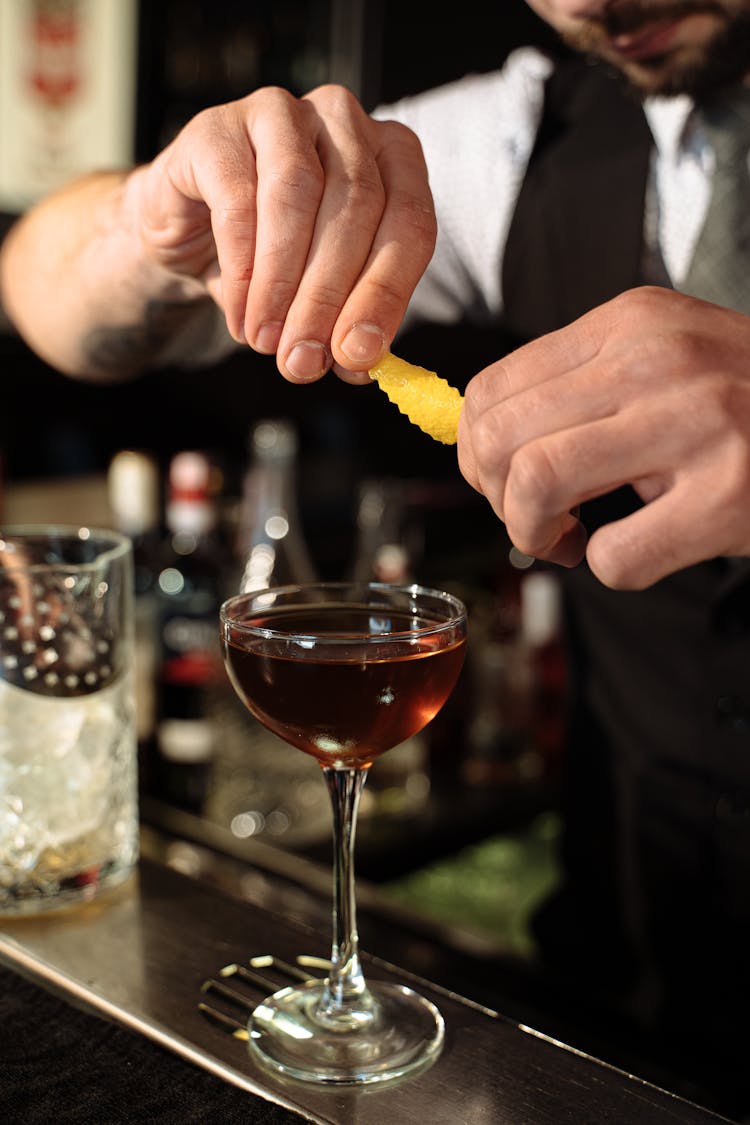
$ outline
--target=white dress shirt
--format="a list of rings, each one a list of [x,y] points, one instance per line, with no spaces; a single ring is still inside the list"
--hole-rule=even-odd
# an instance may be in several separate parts
[[[535,48],[521,48],[513,52],[500,70],[466,77],[377,109],[374,117],[400,120],[418,134],[424,150],[438,219],[436,252],[410,303],[405,325],[420,320],[449,323],[467,320],[486,325],[496,322],[503,310],[501,282],[505,242],[542,114],[545,81],[553,69],[550,60]],[[678,287],[688,268],[708,203],[714,158],[698,124],[691,117],[692,103],[687,96],[648,99],[644,107],[654,142],[644,221],[645,249],[642,273],[644,282]],[[187,329],[174,350],[198,363],[219,359],[237,345],[230,340],[222,317],[212,313],[191,326],[192,337],[186,349]]]
[[[499,71],[470,76],[378,109],[374,116],[399,120],[414,129],[423,144],[438,218],[438,237],[435,255],[411,302],[408,320],[425,318],[450,323],[466,317],[487,325],[502,313],[501,277],[504,245],[542,113],[545,81],[553,66],[536,48],[522,48],[512,53]],[[698,124],[691,118],[692,102],[687,96],[647,99],[644,109],[654,140],[644,228],[646,250],[643,265],[643,281],[678,286],[687,271],[708,203],[714,158]]]

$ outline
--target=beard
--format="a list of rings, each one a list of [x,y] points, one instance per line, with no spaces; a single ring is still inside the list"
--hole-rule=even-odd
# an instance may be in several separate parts
[[[730,7],[708,0],[614,0],[598,19],[580,20],[573,31],[563,33],[563,40],[576,50],[606,63],[621,73],[634,91],[641,97],[654,94],[669,96],[688,94],[698,101],[742,80],[750,73],[750,8],[738,2]],[[676,47],[659,56],[636,60],[615,57],[608,47],[608,40],[615,35],[633,32],[657,20],[668,20],[696,14],[708,14],[724,18],[714,35],[703,42]]]

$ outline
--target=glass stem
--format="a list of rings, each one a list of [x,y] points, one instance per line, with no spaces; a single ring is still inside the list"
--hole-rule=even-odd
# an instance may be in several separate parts
[[[367,769],[356,769],[323,767],[331,801],[333,820],[333,939],[331,959],[332,965],[319,1014],[333,1020],[337,1017],[361,1019],[369,1009],[367,989],[359,958],[354,875],[354,847],[359,800],[367,777]]]

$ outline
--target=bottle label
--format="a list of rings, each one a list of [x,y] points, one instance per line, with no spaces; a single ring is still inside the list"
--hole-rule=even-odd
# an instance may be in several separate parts
[[[184,764],[195,764],[209,761],[213,755],[214,743],[214,725],[208,720],[189,719],[191,720],[169,719],[160,722],[158,735],[160,751],[164,757],[173,762]]]
[[[179,615],[168,619],[164,625],[162,637],[164,649],[162,671],[162,677],[165,682],[197,686],[213,682],[218,674],[219,653],[216,621]]]

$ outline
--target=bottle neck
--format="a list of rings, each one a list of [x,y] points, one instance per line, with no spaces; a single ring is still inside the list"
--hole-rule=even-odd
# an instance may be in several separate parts
[[[240,592],[249,592],[278,584],[310,582],[316,577],[302,532],[301,522],[297,507],[295,463],[292,458],[270,458],[255,463],[248,472],[244,486],[237,541],[237,551],[241,566]]]
[[[256,542],[278,535],[284,520],[288,525],[297,520],[294,467],[286,462],[271,463],[257,464],[250,468],[245,478],[238,541],[239,552],[246,552]]]

